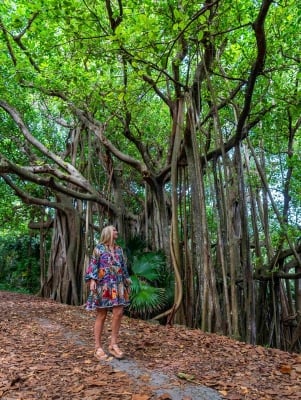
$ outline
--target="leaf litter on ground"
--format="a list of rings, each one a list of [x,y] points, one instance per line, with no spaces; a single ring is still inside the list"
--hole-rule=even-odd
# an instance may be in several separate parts
[[[123,360],[115,360],[111,356],[107,362],[98,362],[93,356],[94,346],[93,336],[94,314],[85,311],[83,307],[68,306],[54,301],[33,296],[1,291],[0,299],[0,398],[4,400],[60,399],[113,400],[214,400],[219,399],[240,400],[244,399],[277,400],[283,399],[296,400],[301,398],[301,355],[247,344],[220,335],[205,333],[197,329],[189,329],[182,326],[163,326],[125,316],[122,321],[120,346],[128,356]],[[107,349],[110,333],[110,322],[111,314],[109,314],[104,335],[104,348]]]

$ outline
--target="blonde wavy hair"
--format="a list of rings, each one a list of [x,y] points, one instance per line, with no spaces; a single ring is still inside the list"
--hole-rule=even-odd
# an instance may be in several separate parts
[[[111,225],[104,227],[101,233],[100,240],[100,242],[104,244],[113,245],[114,241],[113,240],[113,231],[116,229],[115,226]]]

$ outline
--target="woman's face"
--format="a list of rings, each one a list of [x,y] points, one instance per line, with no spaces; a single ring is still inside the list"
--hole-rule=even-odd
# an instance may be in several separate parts
[[[112,231],[112,239],[115,240],[116,240],[118,236],[118,232],[116,228],[113,228]]]

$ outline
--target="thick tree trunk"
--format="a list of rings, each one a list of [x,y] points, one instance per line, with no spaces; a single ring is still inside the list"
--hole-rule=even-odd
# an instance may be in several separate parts
[[[41,291],[42,296],[50,298],[66,304],[77,305],[81,304],[82,280],[82,265],[84,260],[84,256],[82,234],[83,230],[81,224],[80,216],[77,210],[72,207],[71,200],[65,196],[60,198],[64,211],[57,209],[54,221],[54,227],[47,275],[47,279]]]
[[[240,313],[239,306],[239,288],[237,282],[240,272],[240,216],[238,212],[238,205],[237,200],[239,196],[237,192],[238,191],[235,172],[232,167],[231,160],[225,155],[223,161],[223,170],[220,175],[221,183],[223,174],[226,183],[224,191],[225,200],[224,201],[224,207],[225,223],[222,229],[225,229],[225,249],[224,256],[229,278],[229,289],[231,309],[231,319],[232,335],[237,338],[242,337],[239,328],[239,317]]]
[[[201,329],[209,331],[214,330],[221,331],[221,318],[219,301],[216,289],[216,285],[215,272],[211,260],[211,247],[207,222],[206,203],[204,188],[204,175],[200,158],[199,147],[197,142],[196,131],[194,120],[195,112],[191,103],[188,98],[188,116],[185,133],[185,150],[188,166],[189,181],[192,182],[191,189],[191,236],[192,262],[195,267],[195,271],[198,278],[199,290],[201,302]]]
[[[246,334],[245,339],[248,343],[255,344],[256,342],[256,331],[255,308],[255,302],[254,289],[253,274],[249,251],[250,247],[250,242],[248,229],[247,214],[248,213],[246,201],[246,189],[244,179],[243,163],[242,161],[240,145],[237,145],[235,151],[235,156],[234,160],[235,164],[235,169],[238,180],[239,206],[239,211],[240,215],[239,218],[241,226],[241,241],[240,245],[241,257],[241,267],[243,272],[244,282],[244,296],[245,302],[244,306],[246,319]]]
[[[230,303],[228,283],[229,257],[228,253],[227,236],[228,227],[227,226],[227,210],[225,202],[225,197],[223,181],[220,179],[221,175],[220,169],[218,168],[220,164],[214,161],[213,166],[214,188],[216,195],[216,206],[217,234],[216,257],[216,270],[219,271],[218,265],[222,268],[220,272],[222,283],[222,290],[223,296],[221,296],[222,312],[224,316],[223,321],[223,332],[231,335],[233,334],[232,325],[232,315]]]

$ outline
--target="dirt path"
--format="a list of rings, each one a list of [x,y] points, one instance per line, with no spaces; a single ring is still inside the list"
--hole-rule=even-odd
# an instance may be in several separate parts
[[[164,327],[125,317],[121,326],[122,346],[128,357],[122,361],[111,359],[107,362],[99,363],[93,357],[93,339],[92,330],[94,319],[93,314],[85,312],[82,307],[73,307],[34,297],[6,292],[0,292],[0,398],[6,400],[56,399],[147,400],[207,400],[230,399],[234,400],[251,399],[288,399],[295,400],[301,398],[301,356],[280,351],[247,345],[221,336],[205,334],[198,330],[191,330],[180,327]],[[107,344],[110,333],[108,328],[105,335]]]

